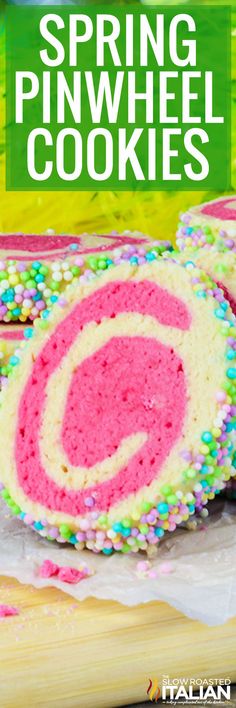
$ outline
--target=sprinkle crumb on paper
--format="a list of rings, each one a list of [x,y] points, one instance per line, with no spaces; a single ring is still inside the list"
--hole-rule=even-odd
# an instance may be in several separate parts
[[[39,569],[39,573],[42,578],[48,578],[53,576],[57,576],[60,581],[71,584],[76,584],[91,574],[88,568],[86,567],[79,569],[74,568],[69,566],[60,566],[47,559],[45,559]]]
[[[47,559],[45,559],[41,565],[39,569],[39,573],[42,578],[48,578],[57,575],[59,566],[51,561]]]
[[[15,607],[9,605],[1,604],[0,605],[0,618],[8,617],[13,616],[19,615],[19,610]]]
[[[4,512],[4,502],[0,499],[0,532],[1,536],[0,553],[1,574],[4,578],[0,588],[4,592],[12,587],[11,577],[28,586],[28,593],[34,593],[35,589],[47,584],[61,589],[76,603],[92,597],[102,600],[113,600],[129,607],[134,607],[141,603],[156,601],[166,602],[191,619],[200,621],[210,626],[220,626],[236,615],[236,582],[235,565],[236,543],[236,501],[231,501],[219,496],[209,504],[209,517],[203,522],[208,531],[203,531],[198,528],[192,533],[184,528],[177,530],[161,541],[156,555],[147,557],[142,553],[115,554],[105,558],[101,553],[93,554],[88,550],[79,551],[68,545],[50,544],[15,518]],[[39,570],[44,560],[51,556],[53,562],[61,567],[75,567],[80,571],[87,570],[86,581],[76,583],[60,582],[57,574],[44,581],[40,575]],[[46,610],[57,618],[60,612],[55,603]],[[10,602],[9,596],[4,595],[5,600]],[[18,625],[19,618],[13,622]]]

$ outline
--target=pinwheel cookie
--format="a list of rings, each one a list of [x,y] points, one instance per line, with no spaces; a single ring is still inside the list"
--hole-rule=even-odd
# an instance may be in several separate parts
[[[181,214],[180,221],[177,233],[177,244],[180,250],[191,247],[200,247],[208,245],[214,245],[221,250],[229,250],[236,253],[236,194],[231,196],[221,197],[213,201],[192,207],[186,212]]]
[[[2,397],[0,417],[0,448],[1,494],[14,514],[43,536],[109,555],[114,550],[124,552],[143,550],[158,543],[166,531],[172,531],[223,488],[230,476],[232,451],[231,428],[234,414],[236,369],[227,354],[236,347],[231,309],[212,281],[198,269],[188,269],[175,262],[158,258],[155,252],[148,251],[142,264],[123,255],[103,273],[86,282],[85,276],[67,290],[66,298],[61,298],[45,320],[37,320],[36,332],[27,345]]]
[[[122,235],[114,233],[107,235],[91,235],[85,234],[80,236],[30,235],[17,234],[0,236],[0,320],[5,322],[34,320],[46,309],[54,304],[61,293],[65,290],[66,286],[88,270],[95,272],[105,270],[110,262],[110,254],[119,255],[121,246],[127,248],[127,258],[134,253],[138,258],[142,257],[142,246],[151,243],[148,238],[138,233],[131,233],[127,232]],[[171,245],[165,241],[152,243],[159,253],[163,251]]]
[[[205,269],[224,291],[226,297],[230,303],[235,314],[236,312],[236,196],[220,198],[212,202],[193,207],[187,212],[181,215],[181,219],[176,236],[177,247],[182,255],[180,259],[183,262],[192,260],[199,267]]]

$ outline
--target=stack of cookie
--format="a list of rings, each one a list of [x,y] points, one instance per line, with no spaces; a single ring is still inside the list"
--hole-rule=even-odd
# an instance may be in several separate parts
[[[186,212],[181,214],[176,237],[177,248],[179,252],[175,254],[180,261],[190,267],[194,264],[205,269],[219,286],[219,298],[222,290],[236,317],[236,194],[219,198],[213,201],[192,207]],[[232,369],[232,382],[236,377],[236,352],[233,341],[228,337],[228,350],[227,357]],[[231,484],[226,485],[230,495],[232,490],[235,498],[235,481]],[[235,420],[227,427],[235,431]],[[233,458],[233,467],[236,468],[236,451]]]

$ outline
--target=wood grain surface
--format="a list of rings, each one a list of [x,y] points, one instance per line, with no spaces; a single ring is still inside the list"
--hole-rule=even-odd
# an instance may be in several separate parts
[[[223,626],[210,628],[196,621],[192,621],[164,603],[154,602],[132,608],[125,607],[117,603],[91,599],[77,603],[65,594],[53,588],[37,590],[30,586],[26,587],[9,578],[0,578],[0,602],[16,606],[19,610],[19,616],[0,620],[0,708],[108,708],[146,701],[149,678],[157,678],[160,682],[164,674],[177,677],[198,678],[230,677],[232,681],[236,681],[236,618]]]

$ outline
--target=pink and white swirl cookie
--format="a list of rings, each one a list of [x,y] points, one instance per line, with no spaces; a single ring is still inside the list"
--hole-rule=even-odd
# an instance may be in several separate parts
[[[230,307],[213,283],[201,271],[185,268],[174,261],[158,258],[155,252],[148,251],[140,264],[132,255],[115,263],[99,276],[80,278],[58,302],[45,320],[36,320],[36,332],[27,345],[2,397],[0,416],[0,448],[1,494],[14,514],[43,536],[109,555],[113,550],[125,552],[143,550],[158,543],[166,531],[172,531],[223,488],[230,475],[232,443],[227,429],[236,411],[231,402],[236,380],[236,367],[227,359],[228,350],[236,348],[235,330]]]
[[[208,245],[213,245],[220,250],[228,250],[236,253],[236,195],[232,195],[219,198],[213,201],[192,207],[186,212],[181,214],[177,234],[177,245],[180,250],[191,247],[198,248]]]
[[[95,272],[106,269],[110,261],[110,254],[120,254],[120,248],[126,248],[129,254],[133,253],[141,257],[143,252],[142,247],[151,242],[148,238],[138,233],[126,232],[122,235],[114,233],[108,235],[84,234],[80,236],[58,235],[32,235],[16,234],[0,235],[0,321],[8,322],[33,320],[54,303],[70,282],[76,280],[80,275],[88,270]],[[158,242],[152,244],[161,252],[171,245],[167,242]]]
[[[205,269],[223,290],[235,314],[236,314],[236,195],[220,198],[214,201],[193,207],[187,212],[181,215],[181,219],[176,236],[176,243],[181,255],[180,260],[183,262],[188,261],[192,261],[201,268]]]

